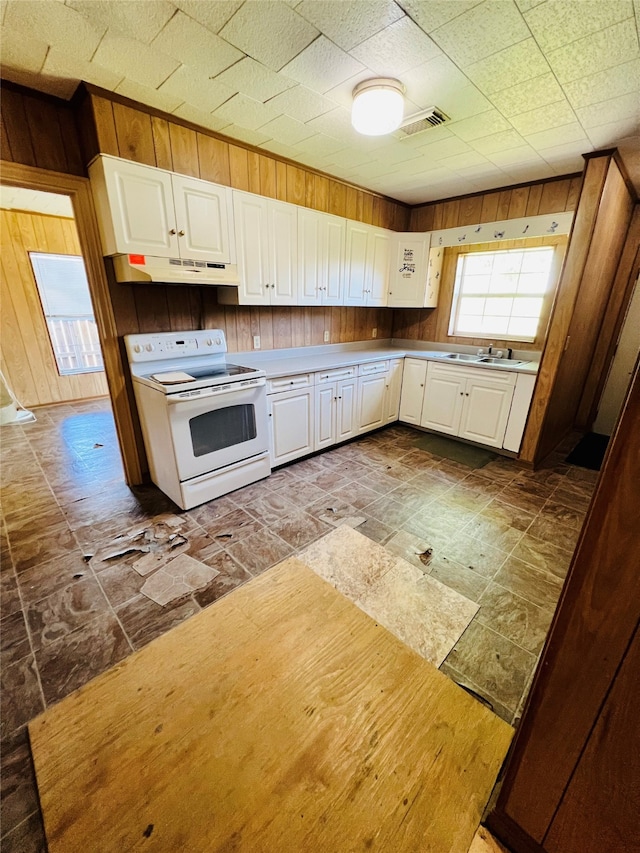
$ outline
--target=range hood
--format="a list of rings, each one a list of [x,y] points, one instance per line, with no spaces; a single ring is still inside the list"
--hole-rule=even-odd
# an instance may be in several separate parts
[[[113,260],[116,280],[123,283],[134,282],[149,282],[171,284],[211,285],[238,285],[239,281],[237,265],[185,259],[157,257],[138,254],[114,255]]]

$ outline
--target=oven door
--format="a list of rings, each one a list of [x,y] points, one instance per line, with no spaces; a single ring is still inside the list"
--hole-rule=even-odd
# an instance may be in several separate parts
[[[167,395],[170,425],[178,469],[179,479],[183,481],[255,456],[268,450],[268,428],[266,398],[266,390],[264,383],[259,385],[238,389],[231,388],[193,398]]]

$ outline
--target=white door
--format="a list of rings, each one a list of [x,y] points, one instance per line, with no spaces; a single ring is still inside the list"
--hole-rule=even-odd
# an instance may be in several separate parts
[[[594,432],[611,436],[626,395],[640,347],[640,277],[636,283],[627,311],[616,350],[599,404],[597,417],[593,427]]]
[[[459,430],[460,420],[463,407],[466,382],[465,378],[460,376],[453,370],[448,368],[440,369],[436,366],[430,364],[428,369],[422,413],[420,422],[422,426],[430,428],[446,434],[457,435]]]
[[[267,199],[251,194],[233,191],[233,201],[237,246],[237,256],[240,280],[240,304],[255,304],[259,305],[270,304],[269,273],[269,242],[267,212]]]
[[[335,216],[323,214],[326,255],[326,264],[324,272],[323,297],[323,303],[327,305],[339,305],[343,304],[342,298],[346,228],[346,220]]]
[[[315,411],[315,433],[314,448],[317,450],[330,446],[335,443],[335,423],[336,401],[337,394],[336,389],[336,383],[330,383],[316,386]]]
[[[179,257],[179,246],[173,201],[172,183],[170,173],[135,163],[107,158],[100,158],[112,218],[115,241],[115,253],[145,254],[162,257]]]
[[[314,451],[314,390],[312,386],[306,389],[289,391],[267,397],[271,434],[270,454],[272,468]]]
[[[229,213],[231,190],[208,182],[179,175],[172,175],[174,202],[180,249],[182,258],[207,260],[219,263],[235,263],[235,240],[230,240]]]
[[[344,441],[358,434],[357,415],[357,378],[354,377],[338,382],[336,386],[336,441]]]
[[[388,376],[385,372],[377,375],[359,377],[358,412],[359,410],[358,420],[359,434],[382,426],[386,422],[385,411],[385,396]]]
[[[398,420],[403,374],[403,359],[395,359],[390,362],[389,371],[386,378],[384,414],[385,423],[389,423]]]
[[[422,411],[427,369],[427,361],[415,359],[406,358],[404,364],[399,419],[404,422],[419,425]]]
[[[320,214],[315,211],[302,208],[298,211],[298,305],[322,305],[324,278],[324,269],[326,265],[323,243],[323,229]]]
[[[476,380],[468,379],[464,393],[464,406],[460,423],[459,436],[473,441],[496,447],[502,447],[508,418],[514,391],[513,385],[506,385],[498,381],[493,382],[483,378]]]
[[[366,304],[376,306],[387,306],[387,297],[389,277],[390,253],[391,238],[389,233],[381,229],[370,229],[368,238],[367,253],[367,278],[365,288]]]
[[[270,289],[271,305],[297,305],[298,281],[297,239],[297,220],[298,210],[295,205],[276,201],[268,200],[269,235],[270,255]]]
[[[348,221],[346,229],[345,278],[344,305],[365,305],[365,292],[367,276],[367,246],[369,230],[367,226],[360,223]]]

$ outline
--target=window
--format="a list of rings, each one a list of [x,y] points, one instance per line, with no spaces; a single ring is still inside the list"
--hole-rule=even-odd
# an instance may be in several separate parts
[[[103,370],[103,361],[91,302],[83,259],[78,256],[49,254],[30,252],[30,257],[59,373],[64,375],[98,371]]]
[[[553,247],[463,253],[458,258],[449,332],[450,336],[479,337],[531,342],[535,340],[546,294],[549,289],[554,253]]]

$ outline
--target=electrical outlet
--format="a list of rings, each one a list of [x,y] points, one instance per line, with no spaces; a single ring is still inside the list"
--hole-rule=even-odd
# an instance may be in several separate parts
[[[253,338],[253,345],[254,349],[260,349],[261,345],[260,335],[254,335]]]
[[[376,338],[377,336],[377,328],[373,328],[372,331],[372,338]]]
[[[329,342],[330,338],[330,335],[329,330],[326,330],[325,329],[323,338],[324,342]]]

